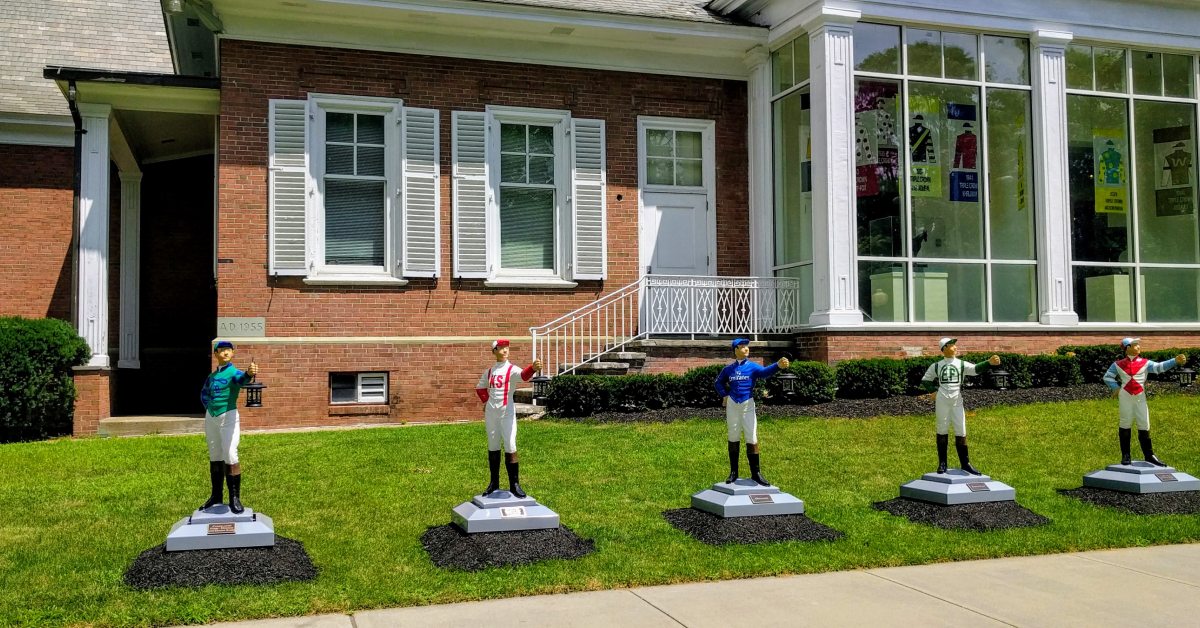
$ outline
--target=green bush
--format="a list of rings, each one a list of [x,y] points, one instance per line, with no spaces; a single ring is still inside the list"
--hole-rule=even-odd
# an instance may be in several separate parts
[[[1029,357],[1029,367],[1033,387],[1068,386],[1080,384],[1083,380],[1078,361],[1064,355],[1034,355]]]
[[[1150,360],[1157,362],[1161,362],[1172,359],[1181,354],[1187,355],[1187,367],[1195,369],[1196,364],[1195,359],[1200,356],[1200,349],[1194,348],[1171,348],[1151,351],[1143,351],[1141,355]],[[1149,379],[1157,381],[1176,382],[1178,375],[1178,365],[1171,370],[1161,374],[1150,374]]]
[[[905,363],[900,360],[884,358],[846,360],[839,363],[836,370],[837,394],[838,398],[884,398],[905,394],[907,386]]]
[[[633,374],[609,378],[609,408],[613,410],[636,412],[636,411],[657,410],[678,405],[681,377],[671,374],[655,374],[651,375]]]
[[[1009,373],[1009,388],[1029,388],[1034,387],[1033,379],[1030,369],[1032,356],[1024,354],[1003,352],[971,352],[959,356],[964,360],[976,364],[981,376],[966,379],[965,387],[986,387],[991,384],[987,374],[987,369],[992,368],[987,362],[991,355],[997,355],[1002,359],[999,367]]]
[[[699,408],[720,406],[722,402],[715,389],[715,381],[724,365],[711,365],[690,369],[679,378],[679,390],[677,403],[683,406]]]
[[[926,384],[923,380],[924,375],[930,366],[942,358],[939,356],[920,356],[907,358],[903,360],[904,367],[906,375],[906,389],[905,394],[910,395],[918,395],[927,392]]]
[[[793,361],[787,370],[796,376],[794,394],[789,398],[784,396],[778,375],[765,380],[766,397],[765,402],[769,404],[778,404],[789,403],[805,405],[828,402],[833,399],[836,386],[836,371],[824,362],[806,361]]]
[[[1110,345],[1065,345],[1058,348],[1056,353],[1063,355],[1073,352],[1075,360],[1079,363],[1081,374],[1085,383],[1101,383],[1104,374],[1112,363],[1123,356],[1123,352],[1118,342]]]
[[[0,442],[34,440],[70,433],[76,392],[72,377],[72,367],[84,364],[90,355],[90,348],[68,323],[53,319],[27,319],[19,317],[0,317],[0,350],[4,363],[0,371]]]
[[[565,417],[582,417],[609,409],[611,384],[612,377],[592,375],[559,375],[550,380],[546,403],[548,411],[555,415]]]

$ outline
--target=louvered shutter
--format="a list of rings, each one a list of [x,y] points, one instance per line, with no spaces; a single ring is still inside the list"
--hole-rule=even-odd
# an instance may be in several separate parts
[[[302,100],[273,100],[269,104],[269,273],[281,275],[303,275],[307,273],[306,252],[306,140],[307,102]]]
[[[413,277],[438,277],[440,268],[439,189],[439,141],[438,132],[439,112],[435,109],[406,108],[404,110],[404,196],[403,275]]]
[[[605,176],[605,137],[603,120],[573,119],[572,124],[572,249],[571,279],[604,279],[606,275],[606,257]]]
[[[487,198],[488,194],[486,113],[454,111],[452,116],[453,156],[453,246],[453,272],[456,277],[484,278],[488,276]]]

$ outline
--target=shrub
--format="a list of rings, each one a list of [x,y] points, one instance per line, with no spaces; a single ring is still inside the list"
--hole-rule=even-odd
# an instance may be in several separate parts
[[[1196,364],[1195,359],[1200,356],[1200,349],[1192,348],[1188,349],[1174,348],[1149,351],[1143,351],[1141,355],[1146,358],[1156,362],[1160,362],[1172,359],[1181,354],[1187,355],[1187,367],[1195,369]],[[1150,374],[1149,378],[1156,381],[1175,382],[1178,376],[1177,371],[1178,367],[1161,374]]]
[[[978,366],[984,366],[991,355],[997,355],[1002,359],[999,367],[1009,373],[1009,388],[1030,388],[1034,386],[1030,365],[1032,356],[1024,354],[1003,352],[972,352],[959,356],[964,360],[974,363]],[[985,387],[989,385],[987,374],[989,365],[981,370],[981,376],[967,379],[966,387]]]
[[[1079,363],[1080,369],[1084,382],[1091,383],[1101,382],[1104,374],[1112,363],[1122,357],[1123,353],[1118,342],[1110,345],[1065,345],[1058,348],[1056,353],[1064,355],[1069,352],[1074,353],[1075,360]]]
[[[27,319],[19,317],[0,318],[0,352],[5,363],[0,372],[0,442],[40,439],[70,433],[76,391],[72,377],[72,367],[84,364],[90,354],[90,348],[68,323],[53,319]]]
[[[565,417],[577,417],[588,416],[600,411],[607,410],[610,406],[610,395],[612,377],[592,375],[560,375],[551,379],[547,396],[547,409],[555,415]]]
[[[927,392],[923,378],[930,365],[940,360],[941,356],[921,356],[907,358],[903,360],[906,376],[906,389],[905,394],[910,395],[918,395]]]
[[[657,410],[678,405],[677,401],[680,396],[681,377],[671,374],[656,374],[650,375],[635,374],[609,378],[609,409],[634,412],[648,410]]]
[[[792,403],[806,405],[826,402],[833,399],[836,386],[836,377],[835,370],[824,362],[806,361],[792,361],[787,372],[796,375],[795,392],[791,398],[785,398],[778,375],[765,380],[766,403],[773,404]]]
[[[715,381],[724,365],[711,365],[691,369],[684,373],[679,379],[678,403],[684,406],[700,408],[709,407],[717,407],[721,405],[721,399],[717,394],[715,388]]]
[[[907,387],[905,362],[899,360],[886,358],[844,360],[839,363],[836,370],[837,396],[841,398],[884,398],[904,394]]]
[[[1079,384],[1083,382],[1078,361],[1064,355],[1035,355],[1029,357],[1029,367],[1033,387],[1068,386]]]

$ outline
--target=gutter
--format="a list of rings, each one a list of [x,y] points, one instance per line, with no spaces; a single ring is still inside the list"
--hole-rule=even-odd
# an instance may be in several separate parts
[[[69,79],[67,91],[68,104],[74,125],[73,187],[72,226],[70,250],[72,274],[71,315],[72,322],[78,324],[78,285],[79,279],[78,256],[78,244],[80,219],[81,176],[82,154],[82,136],[87,132],[83,127],[82,119],[77,105],[77,88],[75,79]]]

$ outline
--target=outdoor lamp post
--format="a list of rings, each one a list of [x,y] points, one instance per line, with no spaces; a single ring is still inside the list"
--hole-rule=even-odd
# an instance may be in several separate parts
[[[255,408],[262,407],[262,391],[267,385],[257,382],[253,382],[243,387],[247,394],[246,401],[246,407],[251,407]]]
[[[543,400],[547,397],[549,390],[549,385],[551,378],[542,374],[538,374],[531,379],[533,386],[533,394],[535,405],[539,400]]]
[[[796,395],[796,389],[798,380],[797,376],[789,371],[781,371],[773,377],[779,382],[782,395],[787,399],[792,400]]]
[[[1195,379],[1195,372],[1193,369],[1186,367],[1180,367],[1177,371],[1177,379],[1180,387],[1190,387],[1193,383]]]
[[[992,387],[998,390],[1005,390],[1009,385],[1009,381],[1010,373],[999,367],[990,369],[988,373],[991,380]]]

